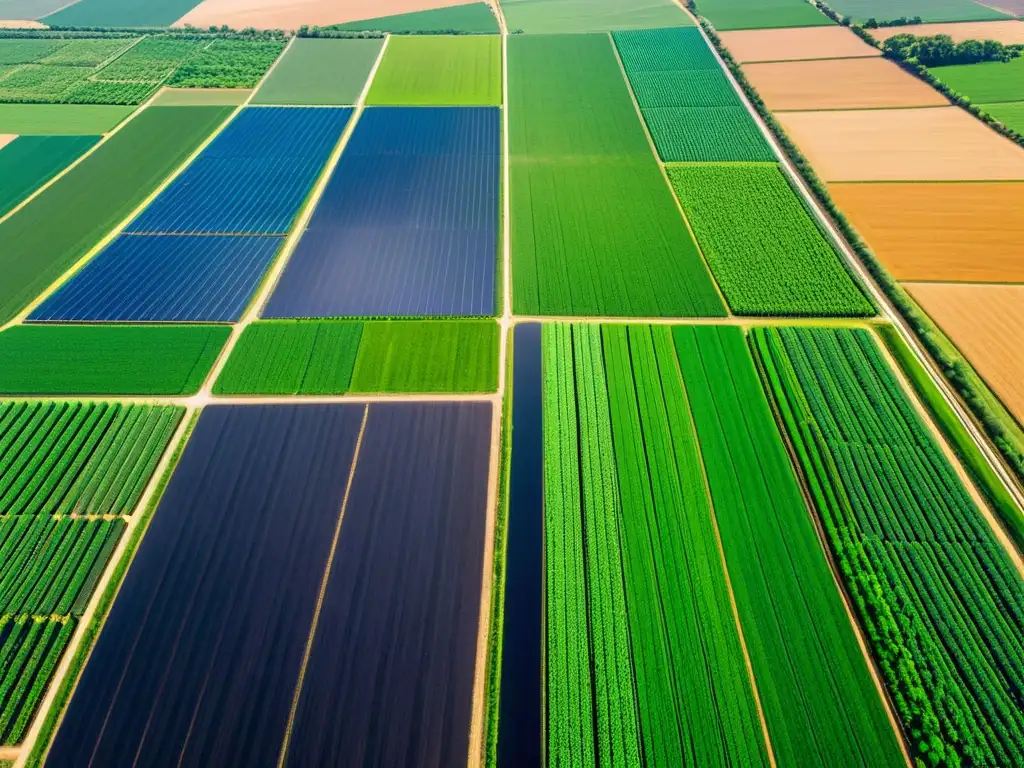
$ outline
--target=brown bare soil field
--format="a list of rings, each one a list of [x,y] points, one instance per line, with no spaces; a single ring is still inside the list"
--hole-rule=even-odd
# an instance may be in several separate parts
[[[744,65],[744,71],[769,108],[774,111],[865,109],[896,107],[945,106],[949,101],[926,83],[912,76],[890,61],[880,58],[858,58],[764,63]]]
[[[889,27],[870,30],[870,34],[877,40],[881,42],[897,34],[910,32],[916,36],[950,35],[955,43],[967,40],[994,40],[1005,44],[1024,43],[1024,22],[1012,19],[1003,21],[940,23],[914,25],[910,27]],[[990,6],[997,7],[995,3]]]
[[[825,181],[895,181],[1024,180],[1024,150],[996,133],[965,111],[955,107],[846,111],[782,112],[776,117]]]
[[[893,275],[899,280],[985,283],[1024,282],[1024,184],[1001,182],[968,182],[964,183],[873,183],[833,184],[829,187],[832,198]]]
[[[1024,357],[1020,352],[1020,340],[1024,335],[1024,286],[914,283],[906,285],[912,295],[955,344],[1018,420],[1024,422]]]
[[[18,135],[8,134],[0,134],[0,149],[1,149],[16,139]]]
[[[194,25],[200,27],[225,24],[235,28],[254,27],[258,29],[295,29],[304,24],[312,26],[345,23],[371,18],[466,4],[474,0],[346,0],[342,2],[335,0],[205,0],[176,22],[173,26]]]
[[[5,19],[0,21],[0,29],[45,29],[49,27],[48,26],[37,21],[27,20],[19,20]],[[0,8],[0,12],[2,12],[2,8]]]
[[[881,52],[866,43],[849,30],[842,27],[816,27],[729,31],[718,33],[738,63],[880,56]]]

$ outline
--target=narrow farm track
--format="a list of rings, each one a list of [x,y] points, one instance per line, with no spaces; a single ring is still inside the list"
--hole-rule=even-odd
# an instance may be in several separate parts
[[[80,619],[68,646],[53,674],[52,680],[38,708],[37,713],[22,743],[13,768],[22,768],[35,748],[48,714],[58,694],[65,686],[75,658],[81,651],[94,621],[102,621],[103,617],[97,615],[100,605],[117,569],[132,547],[135,530],[141,523],[145,524],[146,511],[152,503],[171,466],[173,457],[179,453],[196,414],[195,409],[188,409],[184,415],[150,479],[131,516],[126,519],[126,528],[97,583],[87,606]],[[77,682],[76,678],[67,694],[65,701],[69,700]],[[77,671],[79,676],[89,658],[87,654]],[[63,710],[57,714],[54,732],[64,714]],[[117,583],[107,609],[116,597]]]
[[[503,209],[502,226],[502,277],[503,295],[499,339],[498,390],[492,401],[492,423],[490,467],[488,482],[487,519],[484,529],[484,549],[479,626],[473,693],[473,704],[467,765],[474,768],[483,764],[485,749],[485,716],[488,658],[493,580],[493,562],[495,555],[495,529],[499,500],[501,464],[501,445],[509,340],[513,328],[512,307],[510,220],[510,172],[508,111],[509,107],[507,56],[508,30],[500,4],[496,1],[494,7],[498,17],[502,43],[502,201]]]
[[[881,308],[883,317],[895,327],[928,373],[930,377],[994,470],[1008,492],[1020,507],[1024,509],[1024,492],[998,453],[941,372],[924,349],[912,330],[884,293],[818,202],[763,120],[751,104],[702,27],[698,23],[698,29],[744,105],[769,144],[794,186],[840,251],[847,263],[868,290],[872,299]],[[1005,532],[997,522],[995,527],[1000,541],[1007,541]],[[673,1],[696,22],[696,18],[680,0]],[[1012,546],[1008,551],[1019,557]]]

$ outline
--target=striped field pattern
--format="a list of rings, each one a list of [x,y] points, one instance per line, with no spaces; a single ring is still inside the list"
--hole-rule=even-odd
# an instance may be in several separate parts
[[[261,107],[244,109],[200,155],[125,231],[135,233],[188,234],[192,233],[251,234],[285,234],[344,130],[352,111],[348,108]]]
[[[319,204],[264,313],[264,318],[354,316],[483,316],[495,313],[495,269],[497,261],[500,165],[500,110],[496,108],[378,108],[366,109]]]
[[[284,239],[274,236],[143,236],[125,235],[120,237],[33,312],[29,321],[130,322],[230,322],[239,320]]]

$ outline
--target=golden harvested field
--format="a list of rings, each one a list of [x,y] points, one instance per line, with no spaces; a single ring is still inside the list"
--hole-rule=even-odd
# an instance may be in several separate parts
[[[882,53],[866,43],[849,30],[838,26],[729,31],[718,33],[738,63],[858,57],[877,57]]]
[[[781,124],[826,181],[893,181],[980,180],[1024,180],[1024,150],[993,131],[968,113],[956,107],[846,111],[786,112],[776,115]]]
[[[335,0],[205,0],[176,22],[174,26],[189,24],[199,27],[227,25],[239,29],[251,26],[260,29],[296,29],[302,25],[319,26],[344,23],[385,16],[466,4],[473,0],[346,0],[342,2]]]
[[[968,182],[964,183],[874,183],[832,184],[828,187],[835,202],[897,279],[952,282],[1024,282],[1024,183],[1000,182]]]
[[[1021,353],[1021,339],[1024,335],[1024,286],[933,284],[906,284],[912,295],[958,347],[1007,407],[1019,421],[1024,421],[1024,357]]]
[[[829,194],[897,280],[938,281],[952,283],[1024,283],[1024,215],[1024,183],[971,181],[962,183],[905,183],[828,184]]]
[[[869,109],[889,107],[947,106],[948,100],[926,83],[912,76],[890,61],[879,58],[858,58],[749,64],[742,68],[769,108],[774,111]]]
[[[941,34],[949,35],[955,43],[967,40],[994,40],[1005,44],[1024,43],[1024,22],[1016,20],[995,21],[939,23],[915,25],[911,28],[889,27],[870,30],[871,35],[880,42],[898,34],[910,31],[916,36],[929,36]]]
[[[0,134],[0,150],[2,148],[16,139],[18,135],[10,134]]]

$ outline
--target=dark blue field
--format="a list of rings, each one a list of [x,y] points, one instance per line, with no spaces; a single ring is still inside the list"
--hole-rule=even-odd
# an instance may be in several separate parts
[[[48,757],[47,766],[274,766],[277,762],[364,411],[364,405],[301,405],[297,406],[213,406],[205,408],[131,566],[81,678]]]
[[[517,325],[514,330],[512,426],[512,440],[507,527],[505,593],[497,755],[497,764],[502,768],[543,764],[541,752],[543,741],[542,686],[543,664],[541,655],[545,639],[543,627],[544,521],[541,327],[540,323]]]
[[[277,236],[147,236],[123,235],[116,240],[30,315],[29,321],[134,322],[234,322],[240,318],[285,238]]]
[[[287,755],[287,766],[401,766],[409,768],[465,765],[468,753],[482,575],[492,409],[487,403],[376,404],[371,405],[336,553],[331,570]]]
[[[304,234],[263,314],[269,318],[359,316],[487,316],[495,314],[495,272],[499,247],[500,115],[499,108],[424,108],[378,107],[365,110]]]
[[[340,137],[352,112],[351,108],[311,108],[262,107],[244,109],[155,201],[126,228],[127,233],[205,233],[286,234]]]

